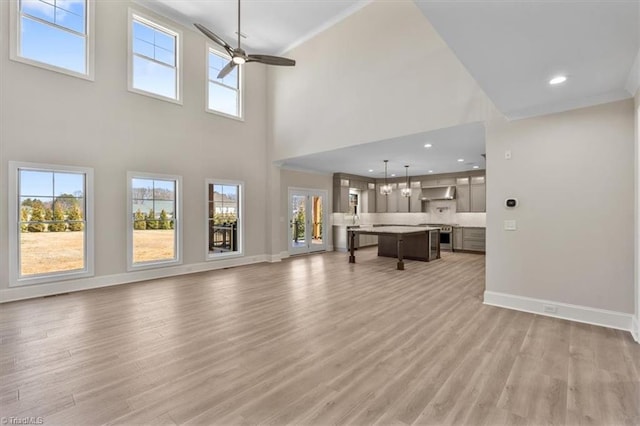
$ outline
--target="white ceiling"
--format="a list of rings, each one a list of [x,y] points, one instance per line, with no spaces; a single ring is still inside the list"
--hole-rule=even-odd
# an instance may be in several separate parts
[[[414,0],[423,13],[503,114],[513,119],[552,113],[631,97],[629,86],[637,85],[640,47],[640,0]],[[437,173],[467,170],[472,166],[456,163],[457,158],[474,161],[483,169],[484,131],[481,125],[473,125],[371,143],[287,160],[282,166],[326,173],[338,171],[366,175],[371,168],[380,176],[382,161],[386,157],[394,173],[404,174],[404,164],[409,163],[411,175],[426,174],[430,169]],[[368,4],[372,0],[242,0],[242,33],[248,37],[242,41],[249,53],[281,54],[303,42]],[[237,44],[237,0],[134,0],[190,28],[194,22],[202,23],[232,45]],[[558,86],[548,86],[548,79],[561,72],[569,76],[568,82]],[[434,138],[434,149],[427,153],[422,146],[427,138]]]
[[[323,173],[342,172],[378,178],[384,176],[384,159],[389,160],[388,167],[389,178],[393,173],[400,177],[405,175],[405,165],[409,165],[409,176],[427,175],[431,169],[433,174],[473,170],[474,164],[485,170],[485,160],[481,154],[485,154],[485,131],[483,123],[469,124],[360,145],[293,158],[282,162],[281,167],[296,170],[307,170]],[[431,148],[424,148],[426,143],[432,144]],[[457,160],[463,159],[464,163]]]
[[[419,8],[503,114],[514,119],[546,114],[628,98],[632,96],[625,88],[640,47],[640,0],[550,0],[434,1],[415,0]],[[550,87],[548,81],[557,74],[568,75],[567,83]]]
[[[329,27],[372,1],[370,0],[241,0],[241,33],[247,37],[242,39],[242,44],[249,53],[280,54],[290,49]],[[237,46],[237,0],[211,0],[207,1],[181,0],[133,0],[190,28],[194,28],[192,23],[201,23],[232,46]]]

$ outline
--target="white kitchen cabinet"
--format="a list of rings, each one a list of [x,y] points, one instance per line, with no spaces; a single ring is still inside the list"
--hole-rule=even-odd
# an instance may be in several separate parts
[[[466,184],[467,185],[456,185],[456,210],[459,214],[459,212],[470,212],[470,185]]]
[[[454,227],[452,231],[453,235],[453,249],[456,250],[462,250],[463,248],[463,228],[461,227]]]
[[[333,212],[349,213],[349,185],[342,185],[339,180],[334,180],[333,193]]]
[[[376,204],[376,213],[386,213],[387,211],[387,198],[388,196],[383,195],[380,193],[380,189],[382,185],[382,184],[377,183],[379,184],[376,184],[375,194]]]
[[[398,185],[394,183],[390,184],[392,188],[392,192],[387,197],[387,213],[398,213],[398,208],[399,198],[402,198],[399,193]]]
[[[483,182],[482,184],[470,184],[470,212],[486,212],[486,186]]]
[[[456,178],[456,212],[486,212],[486,191],[485,176],[474,176],[472,177]]]
[[[422,211],[421,188],[413,188],[413,186],[411,190],[410,205],[410,212],[414,213]]]
[[[456,185],[456,181],[455,177],[445,177],[441,178],[437,178],[423,179],[422,182],[422,187],[430,187],[445,186]]]
[[[397,196],[397,211],[401,213],[405,213],[409,212],[410,204],[410,197],[404,197],[402,194],[402,190],[406,187],[406,183],[403,183],[398,185]]]
[[[462,230],[462,239],[463,237],[462,246],[462,250],[485,252],[485,248],[486,232],[485,228],[471,227],[464,227]]]

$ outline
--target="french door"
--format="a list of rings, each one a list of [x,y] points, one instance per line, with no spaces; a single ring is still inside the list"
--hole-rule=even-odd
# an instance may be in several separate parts
[[[289,218],[289,227],[288,231],[289,251],[291,255],[308,253],[318,251],[323,251],[327,249],[326,238],[327,229],[326,222],[325,202],[328,198],[327,191],[289,188],[288,194]]]

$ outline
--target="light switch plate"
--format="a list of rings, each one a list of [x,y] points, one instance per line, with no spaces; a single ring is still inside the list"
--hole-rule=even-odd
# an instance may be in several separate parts
[[[511,160],[512,155],[510,150],[506,150],[505,153],[505,159],[509,160],[510,158]]]
[[[517,230],[516,220],[505,220],[504,223],[504,230],[513,231]]]

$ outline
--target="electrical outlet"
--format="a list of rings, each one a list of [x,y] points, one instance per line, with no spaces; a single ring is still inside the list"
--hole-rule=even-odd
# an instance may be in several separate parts
[[[557,313],[557,306],[553,305],[549,305],[545,304],[544,306],[543,304],[543,312],[548,313]]]
[[[504,230],[513,231],[517,230],[516,220],[504,220]]]

